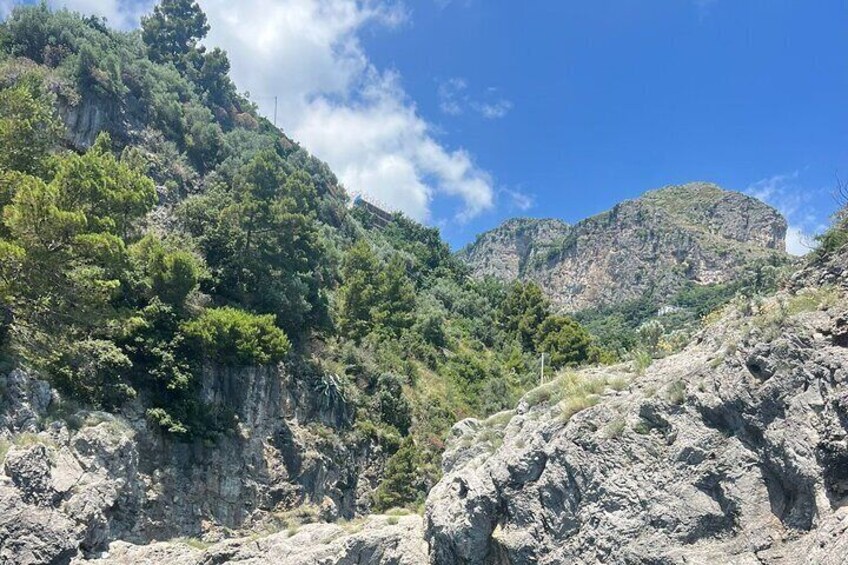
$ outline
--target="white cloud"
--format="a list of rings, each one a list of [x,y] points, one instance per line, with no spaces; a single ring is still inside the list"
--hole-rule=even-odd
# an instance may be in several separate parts
[[[49,0],[50,7],[66,7],[73,11],[77,11],[84,15],[96,15],[105,17],[111,26],[121,29],[130,29],[139,25],[141,16],[147,12],[153,3],[146,0],[142,2],[130,0]]]
[[[498,119],[504,117],[512,108],[512,103],[504,98],[493,103],[486,103],[480,104],[477,108],[484,117],[488,119]]]
[[[535,198],[531,195],[519,190],[503,189],[502,192],[508,197],[512,207],[524,212],[532,208],[535,204]]]
[[[803,256],[816,248],[817,244],[813,236],[807,233],[801,228],[790,225],[787,231],[786,240],[786,249],[788,253],[797,256]]]
[[[439,83],[437,91],[441,111],[446,114],[454,116],[459,115],[463,113],[463,107],[466,102],[466,94],[467,84],[465,80],[461,78],[452,78]]]
[[[512,109],[513,105],[511,101],[498,96],[498,88],[488,88],[481,99],[475,99],[468,93],[469,87],[468,83],[464,78],[455,77],[438,83],[437,92],[441,112],[451,116],[458,116],[464,114],[467,110],[471,110],[483,117],[490,120],[503,118]]]
[[[378,69],[369,59],[358,36],[369,27],[395,28],[406,23],[408,15],[402,5],[385,0],[245,0],[235,3],[228,0],[200,0],[200,4],[208,16],[212,29],[207,43],[227,49],[232,62],[234,78],[238,86],[251,92],[266,114],[273,110],[272,96],[279,96],[278,124],[318,156],[327,161],[349,190],[370,195],[420,220],[428,220],[433,199],[446,196],[457,198],[462,202],[456,218],[467,219],[494,206],[492,182],[488,175],[476,166],[467,151],[447,148],[437,140],[432,127],[420,114],[401,86],[401,78],[395,71]]]
[[[753,183],[746,189],[746,193],[775,207],[789,222],[786,239],[786,248],[789,253],[795,255],[804,255],[816,247],[815,234],[826,229],[810,203],[810,191],[798,186],[799,170],[786,174],[780,174],[765,178]]]

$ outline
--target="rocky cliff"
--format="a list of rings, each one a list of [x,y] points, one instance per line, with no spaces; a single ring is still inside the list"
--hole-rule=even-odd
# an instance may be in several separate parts
[[[766,300],[738,299],[707,325],[688,348],[645,369],[626,364],[567,373],[525,395],[516,409],[481,420],[468,419],[454,426],[444,458],[444,477],[429,495],[424,516],[382,516],[264,533],[211,543],[179,539],[143,545],[112,541],[107,552],[96,554],[102,562],[119,564],[163,562],[190,565],[228,562],[314,564],[501,564],[616,563],[667,564],[700,563],[843,563],[848,544],[848,317],[848,274],[843,256],[825,265],[798,272],[787,289]],[[10,563],[86,562],[74,545],[89,536],[105,541],[96,525],[127,514],[126,502],[146,486],[130,479],[142,465],[118,422],[106,421],[71,432],[56,422],[35,441],[19,442],[7,453],[1,487],[3,557]],[[13,372],[5,389],[14,409],[6,410],[4,424],[9,430],[28,430],[50,403],[49,387]]]
[[[327,402],[315,391],[319,384],[309,377],[296,378],[277,367],[223,371],[210,368],[205,372],[203,395],[221,400],[238,418],[237,432],[211,445],[176,442],[149,427],[142,413],[134,413],[132,408],[117,416],[99,412],[76,411],[45,383],[18,369],[0,379],[3,403],[0,415],[0,460],[4,459],[0,481],[0,562],[11,564],[67,563],[72,557],[96,556],[117,538],[138,543],[185,537],[214,541],[239,530],[256,531],[285,528],[287,513],[297,509],[311,519],[329,521],[347,518],[366,511],[381,470],[381,447],[344,432],[350,417],[345,401]],[[336,435],[348,438],[342,444]]]
[[[460,252],[476,276],[492,275],[504,280],[523,279],[537,282],[556,304],[571,311],[611,304],[642,297],[650,291],[659,300],[667,298],[688,281],[704,284],[725,282],[734,278],[755,260],[784,255],[787,223],[774,209],[753,198],[703,182],[679,186],[672,186],[650,192],[637,199],[621,203],[609,211],[569,226],[555,220],[510,220],[502,226],[479,237],[477,241]]]
[[[515,411],[486,421],[468,420],[456,425],[445,460],[445,478],[430,492],[425,528],[433,563],[513,564],[518,563],[844,563],[848,533],[848,392],[847,273],[838,265],[797,275],[794,287],[760,304],[739,300],[680,353],[655,363],[642,375],[627,365],[566,376],[526,395]]]

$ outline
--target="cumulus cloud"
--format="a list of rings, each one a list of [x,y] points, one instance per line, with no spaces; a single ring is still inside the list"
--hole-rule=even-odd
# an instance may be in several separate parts
[[[437,92],[440,110],[444,113],[451,116],[459,116],[470,110],[487,119],[492,120],[502,118],[513,108],[512,102],[498,95],[498,89],[493,87],[488,88],[481,99],[475,99],[470,95],[468,82],[464,78],[454,77],[438,83]]]
[[[467,151],[445,147],[401,87],[401,78],[395,71],[378,69],[369,59],[360,40],[360,33],[372,27],[395,28],[409,22],[404,5],[383,0],[245,0],[235,3],[228,0],[200,0],[213,28],[207,43],[227,49],[233,64],[233,76],[239,87],[248,90],[268,115],[276,95],[279,101],[278,122],[298,141],[329,163],[349,190],[372,196],[420,220],[429,220],[432,201],[440,197],[455,197],[461,204],[455,216],[462,221],[494,206],[493,182],[486,172],[478,168]]]
[[[826,227],[820,220],[815,210],[810,203],[811,191],[802,189],[798,184],[800,174],[798,170],[787,174],[780,174],[765,178],[753,183],[746,189],[746,193],[773,206],[786,218],[789,223],[786,239],[787,252],[794,255],[805,255],[816,247],[815,234],[820,232]]]
[[[121,29],[130,29],[138,26],[142,15],[148,11],[153,3],[146,0],[140,2],[135,0],[49,0],[48,4],[52,7],[66,7],[72,10],[77,11],[85,15],[96,15],[105,17],[111,26]]]
[[[493,180],[478,167],[467,150],[447,147],[437,137],[431,124],[422,116],[401,86],[401,77],[392,70],[379,69],[371,62],[359,38],[364,31],[376,28],[390,29],[409,24],[408,10],[396,0],[198,0],[212,27],[207,44],[225,49],[231,58],[233,78],[240,89],[248,91],[266,116],[272,117],[275,96],[278,102],[278,125],[320,158],[328,162],[348,190],[373,196],[419,220],[429,220],[432,201],[437,198],[454,198],[458,203],[455,219],[466,220],[494,206]],[[114,26],[125,28],[137,25],[141,14],[150,10],[153,0],[51,0],[52,4],[66,6],[77,11],[105,16]]]
[[[460,219],[468,219],[493,206],[493,183],[465,150],[447,148],[437,140],[429,123],[422,117],[404,91],[398,73],[379,69],[370,61],[358,37],[367,27],[396,27],[407,23],[407,13],[402,5],[382,0],[244,0],[236,4],[225,0],[201,0],[213,28],[208,41],[229,51],[237,84],[253,93],[261,107],[268,108],[270,96],[279,96],[279,123],[295,138],[331,165],[348,189],[373,196],[421,220],[429,219],[432,200],[444,196],[457,197],[462,204],[456,215]]]

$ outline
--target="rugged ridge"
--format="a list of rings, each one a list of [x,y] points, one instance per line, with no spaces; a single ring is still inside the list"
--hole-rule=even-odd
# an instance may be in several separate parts
[[[585,371],[580,377],[596,384],[597,405],[572,415],[567,394],[557,403],[555,382],[546,393],[528,392],[514,413],[486,421],[468,420],[457,424],[445,458],[445,476],[428,497],[425,529],[433,563],[482,564],[545,563],[843,563],[848,539],[848,417],[846,320],[848,273],[835,265],[797,275],[794,287],[759,305],[738,302],[682,352],[657,362],[641,377],[626,366]]]
[[[612,304],[641,297],[650,292],[659,300],[668,298],[687,281],[705,284],[730,281],[755,260],[785,256],[786,221],[776,210],[751,197],[706,183],[692,183],[648,192],[640,198],[621,203],[609,211],[582,221],[570,227],[554,220],[512,220],[480,237],[459,253],[477,277],[491,275],[507,281],[518,279],[537,282],[558,306],[570,311]]]
[[[796,273],[787,289],[764,301],[739,299],[703,330],[684,351],[654,363],[643,373],[628,364],[573,372],[526,394],[516,409],[483,420],[467,419],[454,426],[443,461],[444,477],[429,494],[424,516],[373,517],[353,523],[308,525],[298,530],[224,541],[201,547],[177,540],[142,546],[113,541],[101,562],[120,564],[165,561],[188,565],[229,562],[313,564],[377,564],[492,565],[580,563],[660,564],[713,563],[749,564],[843,563],[848,544],[848,274],[844,257]],[[57,519],[42,536],[66,557],[69,549],[59,543],[73,526]],[[33,529],[42,509],[33,501],[33,509],[14,520],[22,530]],[[18,451],[7,457],[6,473],[15,485],[39,485],[38,481],[15,482]],[[0,489],[3,496],[31,497],[34,488]],[[26,407],[20,408],[14,421],[26,421]]]

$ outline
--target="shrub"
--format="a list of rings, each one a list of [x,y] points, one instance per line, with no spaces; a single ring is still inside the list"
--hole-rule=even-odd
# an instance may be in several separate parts
[[[230,307],[207,309],[198,319],[183,324],[182,330],[188,340],[197,344],[204,353],[215,361],[223,365],[232,366],[267,365],[282,360],[290,349],[290,341],[284,332],[274,325],[274,315],[257,315]]]
[[[844,248],[848,243],[848,226],[843,222],[839,222],[816,238],[819,247],[816,250],[816,255],[821,258],[826,257]]]
[[[548,353],[551,367],[556,368],[568,365],[577,365],[588,360],[593,352],[591,336],[579,323],[572,319],[564,316],[549,316],[541,325],[537,332],[536,341],[538,351]]]
[[[148,235],[130,248],[130,253],[154,295],[167,304],[179,307],[197,286],[204,273],[204,267],[201,260],[189,251],[163,241],[152,235]]]
[[[98,408],[113,408],[135,395],[135,391],[124,380],[133,366],[126,355],[111,341],[94,339],[85,339],[61,346],[59,355],[50,364],[50,372],[57,387],[61,390],[77,398]]]
[[[668,401],[676,405],[681,405],[684,403],[686,396],[686,386],[682,381],[678,380],[671,384],[668,389],[667,394]]]
[[[377,510],[382,511],[391,508],[413,505],[425,496],[419,469],[420,453],[411,437],[408,437],[397,451],[387,462],[384,478],[374,493],[374,503]]]
[[[377,401],[380,418],[385,423],[394,427],[403,435],[408,435],[412,422],[411,409],[409,403],[404,395],[402,386],[403,382],[401,378],[391,374],[383,374],[378,381]]]
[[[604,430],[604,435],[607,439],[611,439],[619,437],[623,434],[626,428],[626,421],[622,418],[618,418],[607,425]]]
[[[633,366],[638,375],[642,375],[653,362],[653,357],[649,352],[643,349],[639,349],[633,352],[632,357]]]

